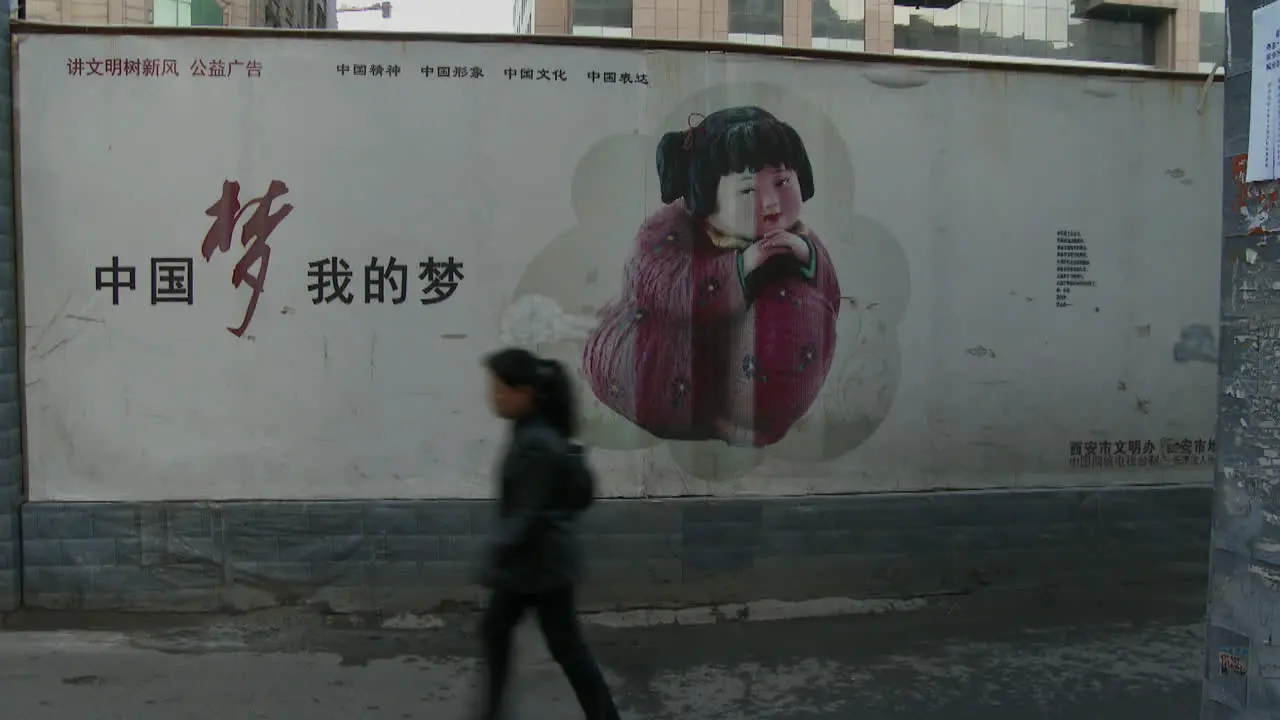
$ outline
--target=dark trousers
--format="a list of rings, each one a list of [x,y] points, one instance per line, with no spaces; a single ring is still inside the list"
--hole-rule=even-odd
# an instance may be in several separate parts
[[[482,629],[487,675],[482,720],[499,720],[510,671],[514,629],[528,608],[534,608],[550,654],[564,671],[581,706],[587,720],[618,720],[619,715],[603,676],[584,640],[577,618],[573,587],[566,587],[534,595],[521,594],[499,590],[493,592],[482,621]]]

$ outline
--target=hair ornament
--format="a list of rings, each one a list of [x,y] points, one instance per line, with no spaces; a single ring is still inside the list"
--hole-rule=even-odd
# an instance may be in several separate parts
[[[683,149],[687,151],[692,149],[696,136],[700,133],[705,133],[705,129],[700,129],[699,126],[706,118],[705,114],[694,112],[689,115],[687,120],[688,128],[684,134],[684,138]]]

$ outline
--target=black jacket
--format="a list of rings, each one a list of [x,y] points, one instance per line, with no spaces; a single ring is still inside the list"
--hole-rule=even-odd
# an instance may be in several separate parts
[[[568,440],[539,418],[515,423],[507,450],[499,465],[497,518],[482,578],[487,587],[523,593],[537,593],[575,583],[581,575],[581,553],[575,531],[577,513],[567,507],[565,484],[568,476]]]

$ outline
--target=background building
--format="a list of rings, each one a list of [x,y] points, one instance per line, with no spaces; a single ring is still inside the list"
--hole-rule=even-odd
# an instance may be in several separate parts
[[[885,0],[514,0],[516,32],[703,40],[888,53],[1001,55],[1035,59],[1131,64],[1187,71],[1211,71],[1225,53],[1225,0],[917,0],[908,4]]]
[[[299,28],[336,28],[337,0],[24,0],[25,14],[19,13],[24,19],[58,23],[108,25],[208,26]]]

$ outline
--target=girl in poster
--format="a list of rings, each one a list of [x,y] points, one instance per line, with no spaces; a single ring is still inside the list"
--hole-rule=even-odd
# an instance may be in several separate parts
[[[800,218],[803,203],[814,195],[814,176],[804,143],[792,127],[758,107],[735,107],[717,111],[686,131],[666,133],[657,145],[657,165],[663,206],[641,225],[625,268],[621,296],[600,310],[601,321],[586,341],[582,365],[595,395],[606,405],[658,438],[687,441],[718,440],[735,446],[762,447],[778,442],[813,404],[832,364],[841,290],[825,246]]]

